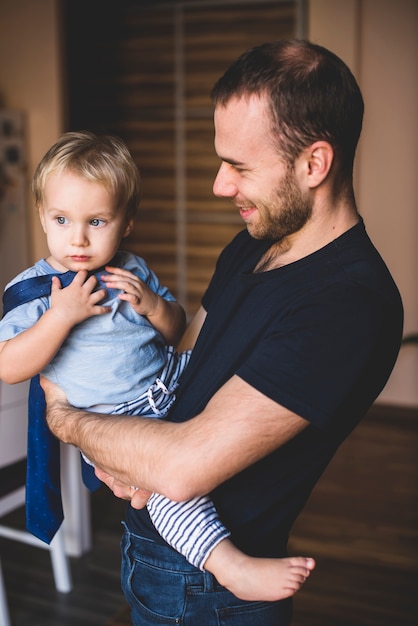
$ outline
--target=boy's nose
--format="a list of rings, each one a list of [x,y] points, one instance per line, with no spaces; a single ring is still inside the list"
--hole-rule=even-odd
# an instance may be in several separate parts
[[[78,227],[73,229],[72,238],[72,245],[77,246],[82,246],[87,245],[88,241],[87,235],[84,228],[82,227]]]

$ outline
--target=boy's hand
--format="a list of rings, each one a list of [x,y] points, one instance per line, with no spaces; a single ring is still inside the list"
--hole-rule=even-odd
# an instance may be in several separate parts
[[[118,289],[123,292],[119,294],[118,298],[129,303],[136,312],[146,318],[163,337],[167,344],[176,346],[182,335],[185,328],[186,318],[184,310],[177,302],[167,300],[155,293],[138,277],[130,271],[114,267],[106,266],[107,275],[102,275],[101,279],[109,289]]]
[[[159,306],[160,297],[155,293],[138,277],[130,271],[114,267],[106,267],[106,271],[110,274],[101,276],[103,281],[109,289],[120,289],[123,293],[119,294],[119,299],[127,301],[137,313],[146,317],[152,317],[156,312]]]
[[[66,287],[62,289],[59,277],[53,276],[51,290],[51,310],[71,327],[90,317],[97,315],[101,315],[110,311],[111,307],[98,305],[106,296],[106,289],[94,290],[97,285],[97,279],[93,276],[88,277],[88,272],[83,270],[78,272],[71,283]]]

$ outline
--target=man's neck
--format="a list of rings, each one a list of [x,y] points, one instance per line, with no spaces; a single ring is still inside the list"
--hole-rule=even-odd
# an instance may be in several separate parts
[[[260,259],[253,272],[263,272],[278,268],[295,262],[321,249],[336,239],[359,222],[360,218],[354,205],[344,210],[318,213],[311,218],[301,230],[273,244]]]

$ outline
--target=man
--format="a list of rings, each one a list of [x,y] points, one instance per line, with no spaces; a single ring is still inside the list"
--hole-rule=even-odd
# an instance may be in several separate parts
[[[358,423],[383,388],[395,363],[401,341],[403,312],[399,293],[384,263],[369,240],[355,202],[352,181],[353,160],[362,125],[363,101],[356,81],[344,63],[328,50],[304,41],[281,41],[260,46],[243,54],[216,84],[212,93],[215,107],[215,149],[222,162],[214,184],[214,195],[231,198],[247,226],[222,253],[197,315],[185,335],[185,345],[196,344],[169,421],[96,416],[70,408],[58,389],[46,385],[50,427],[60,439],[78,446],[102,469],[97,472],[119,497],[130,499],[123,547],[122,580],[135,624],[181,624],[288,625],[291,621],[291,599],[274,602],[243,602],[228,593],[208,573],[195,571],[161,540],[143,509],[149,491],[159,492],[177,501],[209,493],[236,546],[250,554],[265,557],[284,557],[291,527],[312,489],[342,441]]]

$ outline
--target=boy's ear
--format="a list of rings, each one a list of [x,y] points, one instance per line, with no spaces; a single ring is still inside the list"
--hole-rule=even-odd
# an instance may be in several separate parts
[[[313,188],[319,186],[325,179],[328,175],[331,169],[334,159],[334,151],[332,147],[328,142],[322,141],[317,141],[308,148],[306,156],[307,156],[307,165],[308,187]]]
[[[38,208],[38,211],[39,217],[44,233],[46,233],[45,222],[45,220],[42,206],[40,205],[36,208]]]
[[[134,221],[133,219],[129,219],[126,226],[123,236],[123,238],[126,238],[132,232],[134,225]]]

